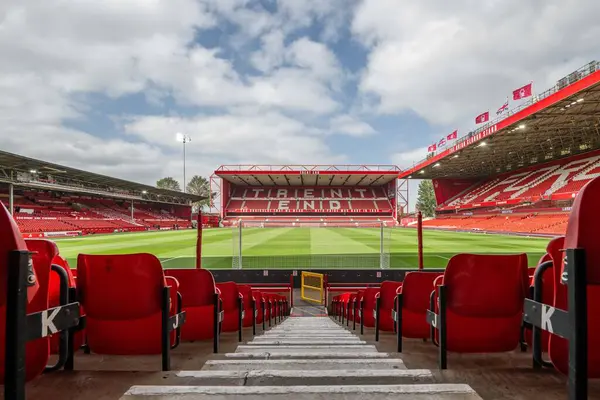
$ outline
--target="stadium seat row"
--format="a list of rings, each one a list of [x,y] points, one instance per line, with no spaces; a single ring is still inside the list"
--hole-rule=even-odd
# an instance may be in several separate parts
[[[203,269],[177,269],[164,271],[159,260],[151,254],[95,255],[79,254],[76,270],[71,270],[65,259],[61,257],[55,243],[49,240],[23,239],[14,221],[4,206],[0,206],[0,281],[3,285],[0,291],[0,383],[5,384],[6,398],[24,398],[24,383],[46,372],[74,368],[74,353],[82,347],[86,353],[113,355],[162,355],[162,370],[170,370],[170,351],[184,341],[213,340],[213,350],[218,353],[220,332],[237,332],[241,342],[243,327],[252,327],[255,334],[257,324],[278,323],[290,312],[287,298],[278,294],[264,293],[234,282],[215,283],[212,273]],[[59,354],[58,363],[48,367],[50,354]]]
[[[450,259],[443,274],[428,272],[408,272],[403,282],[384,281],[379,288],[369,288],[353,293],[343,293],[333,298],[330,313],[346,324],[360,322],[362,334],[364,326],[375,328],[375,336],[378,341],[380,330],[395,332],[398,339],[398,351],[402,352],[402,338],[430,339],[439,350],[439,365],[441,369],[447,368],[447,352],[464,353],[491,353],[508,352],[520,348],[525,352],[529,344],[532,348],[535,368],[551,367],[564,374],[574,374],[568,381],[583,391],[582,379],[600,378],[600,343],[597,339],[600,335],[600,249],[596,235],[600,197],[600,177],[586,185],[576,198],[569,220],[566,236],[552,239],[547,246],[547,253],[540,260],[536,268],[527,268],[527,254],[498,255],[458,254]],[[549,361],[543,358],[545,352]]]

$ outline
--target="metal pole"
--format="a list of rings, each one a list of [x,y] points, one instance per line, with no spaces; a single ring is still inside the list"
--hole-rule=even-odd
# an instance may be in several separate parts
[[[381,269],[385,268],[384,263],[384,224],[385,223],[381,222],[380,227],[380,267]]]
[[[186,138],[184,135],[183,140],[183,192],[186,193],[186,154],[185,150]]]
[[[14,185],[11,183],[9,183],[9,213],[12,215],[14,215]]]
[[[241,269],[242,269],[242,233],[243,235],[242,228],[242,221],[240,218],[239,223],[239,264],[238,268]]]
[[[419,264],[418,269],[421,270],[424,268],[423,257],[423,245],[422,218],[422,214],[420,210],[417,215],[418,221],[417,225],[418,235],[418,260]]]
[[[135,222],[134,215],[134,207],[133,198],[131,201],[131,219],[134,223]]]

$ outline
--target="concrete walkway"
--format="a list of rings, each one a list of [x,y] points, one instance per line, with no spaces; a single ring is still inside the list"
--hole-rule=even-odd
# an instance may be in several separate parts
[[[476,400],[480,398],[469,385],[436,383],[430,370],[407,369],[401,359],[391,354],[378,352],[374,345],[365,342],[328,317],[290,317],[279,325],[237,348],[235,352],[217,356],[206,362],[200,371],[175,371],[165,385],[132,386],[121,400],[190,399],[241,399],[252,400],[357,399],[366,400],[395,399]]]

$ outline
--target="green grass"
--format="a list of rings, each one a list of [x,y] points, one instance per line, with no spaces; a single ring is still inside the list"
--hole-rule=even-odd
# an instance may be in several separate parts
[[[247,228],[243,230],[242,243],[243,267],[264,269],[271,268],[375,268],[379,267],[380,229],[364,228]],[[192,268],[195,264],[195,230],[186,230],[105,235],[57,239],[61,254],[66,257],[71,267],[75,267],[77,254],[121,254],[143,252],[155,254],[162,261],[164,268]],[[438,268],[444,267],[450,257],[460,252],[495,254],[528,253],[529,265],[534,265],[544,252],[548,239],[500,235],[435,231],[425,230],[424,235],[424,267]],[[231,228],[208,229],[203,232],[203,266],[210,269],[231,268],[232,262],[234,235]],[[416,268],[418,264],[416,229],[386,229],[384,244],[389,250],[391,268]]]

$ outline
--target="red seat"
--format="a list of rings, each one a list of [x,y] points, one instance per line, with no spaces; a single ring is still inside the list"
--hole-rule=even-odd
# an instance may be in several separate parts
[[[446,292],[446,328],[447,336],[446,351],[464,353],[487,353],[512,351],[519,345],[523,305],[528,289],[529,283],[526,254],[514,255],[490,255],[458,254],[450,259],[443,277],[443,288]],[[441,297],[439,303],[443,303]],[[438,291],[442,288],[438,286]]]
[[[256,324],[262,324],[263,322],[263,310],[262,306],[264,299],[263,295],[260,291],[256,290],[252,290],[252,296],[255,302],[256,306]]]
[[[357,300],[357,293],[351,293],[348,302],[348,320],[353,322],[356,318],[355,313],[358,309]],[[358,314],[357,311],[356,314]]]
[[[406,274],[400,292],[402,296],[401,333],[402,337],[411,338],[418,338],[425,339],[430,337],[430,328],[426,321],[427,310],[429,309],[430,295],[434,287],[434,281],[442,274],[434,272],[422,272],[410,272]]]
[[[596,340],[600,335],[600,247],[598,241],[597,224],[600,220],[600,215],[598,207],[600,203],[600,179],[596,178],[587,184],[578,194],[573,205],[569,219],[564,244],[565,249],[580,248],[585,249],[585,259],[587,267],[588,356],[588,378],[600,378],[600,341]],[[568,341],[556,335],[550,335],[549,344],[549,356],[556,369],[566,375],[569,369]],[[568,311],[568,293],[567,286],[561,283],[561,277],[564,270],[563,254],[555,251],[552,255],[554,263],[560,267],[554,269],[554,297],[553,306]]]
[[[238,285],[234,282],[224,282],[222,283],[217,283],[217,287],[221,292],[222,308],[224,315],[221,328],[223,332],[235,332],[240,328],[239,323],[239,314],[241,311],[239,308],[239,304],[240,294],[238,289]]]
[[[8,267],[9,253],[15,250],[28,251],[27,246],[16,224],[2,203],[0,203],[0,331],[0,383],[5,383],[6,314]],[[45,310],[49,308],[48,297],[49,293],[50,263],[37,262],[32,265],[36,278],[34,285],[28,287],[27,293],[28,301],[27,310],[28,314]],[[26,380],[28,381],[38,376],[44,371],[49,359],[49,337],[46,337],[27,342],[25,358],[26,372]]]
[[[547,304],[552,304],[554,297],[554,265],[544,271],[542,277],[542,303]],[[547,261],[560,260],[557,262],[561,262],[562,254],[562,250],[564,247],[564,237],[557,237],[550,241],[546,249],[547,253],[541,257],[538,266]],[[541,343],[543,352],[548,352],[549,336],[549,332],[542,330],[542,338]],[[532,344],[532,333],[531,329],[526,329],[525,336],[526,342],[530,347]],[[533,286],[533,277],[531,277],[531,286]]]
[[[214,337],[214,320],[216,288],[213,276],[207,269],[170,269],[165,271],[165,274],[176,279],[179,283],[179,291],[182,296],[182,304],[183,308],[186,312],[186,322],[181,329],[181,340],[188,341],[206,340]]]
[[[359,323],[361,322],[361,301],[363,298],[364,294],[364,290],[360,290],[356,292],[356,314],[355,319],[356,317],[356,322]]]
[[[375,319],[373,314],[376,304],[376,297],[379,292],[380,288],[367,288],[363,291],[362,302],[363,300],[362,318],[362,322],[364,326],[369,327],[375,327]]]
[[[244,315],[243,322],[243,327],[249,327],[253,326],[253,308],[252,303],[254,298],[252,293],[252,289],[250,285],[238,285],[239,294],[242,296],[243,304]]]
[[[403,283],[394,281],[385,281],[381,283],[380,294],[380,301],[378,322],[380,330],[391,332],[395,330],[395,323],[392,317],[392,313],[396,300],[397,293],[402,287]]]
[[[44,239],[26,239],[25,241],[28,248],[33,253],[32,258],[34,265],[38,264],[51,266],[56,265],[62,267],[68,278],[69,288],[75,288],[75,280],[67,261],[59,255],[59,251],[57,245],[52,241]],[[60,305],[60,279],[57,273],[51,269],[49,283],[49,307],[55,307]],[[51,354],[58,354],[59,344],[59,335],[52,335],[50,341]],[[74,343],[74,348],[78,349],[84,344],[84,331],[79,331],[75,334]],[[81,315],[85,314],[81,306]]]
[[[87,343],[91,351],[100,354],[127,355],[136,355],[163,354],[163,369],[169,369],[164,363],[169,349],[162,348],[162,336],[164,329],[162,324],[163,304],[171,304],[165,312],[170,316],[176,316],[178,303],[177,282],[173,277],[166,278],[160,262],[154,255],[142,253],[121,255],[79,255],[77,269],[78,278],[77,285],[78,296],[87,313]],[[171,289],[169,299],[164,298],[167,286]],[[171,347],[177,342],[171,333]]]

